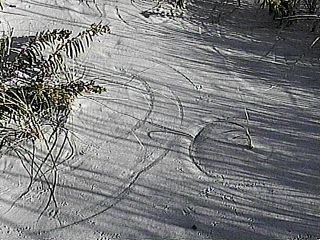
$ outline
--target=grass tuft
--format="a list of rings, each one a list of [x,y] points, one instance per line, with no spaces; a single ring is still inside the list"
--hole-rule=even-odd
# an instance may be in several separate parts
[[[108,26],[98,23],[74,36],[70,30],[61,29],[47,30],[38,34],[16,50],[12,52],[12,32],[0,34],[0,157],[9,153],[16,155],[29,176],[29,183],[27,188],[12,205],[12,208],[17,201],[27,194],[35,182],[40,182],[49,191],[47,202],[41,212],[39,219],[52,203],[56,207],[55,191],[58,181],[59,166],[69,160],[72,156],[73,147],[66,124],[75,99],[83,94],[99,94],[107,90],[92,81],[85,81],[83,76],[77,77],[69,68],[67,59],[75,59],[88,48],[95,37],[110,32]],[[64,154],[65,148],[72,149],[68,155]],[[37,150],[40,146],[41,151]]]

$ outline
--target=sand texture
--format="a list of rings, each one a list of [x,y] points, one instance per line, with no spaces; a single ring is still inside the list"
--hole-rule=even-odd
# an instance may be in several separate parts
[[[59,165],[59,176],[55,195],[58,207],[51,204],[39,220],[38,217],[47,202],[48,190],[39,182],[34,184],[30,190],[11,207],[12,203],[27,189],[28,177],[19,160],[11,156],[0,156],[0,240],[36,239],[49,240],[165,239],[263,240],[268,239],[295,240],[320,239],[320,91],[319,45],[310,50],[310,45],[317,36],[299,26],[279,27],[265,11],[258,10],[252,1],[243,1],[240,7],[233,1],[190,0],[182,16],[169,17],[158,14],[140,14],[153,8],[157,2],[141,0],[92,0],[81,3],[77,0],[7,0],[8,4],[0,14],[1,25],[14,27],[14,36],[22,40],[46,29],[63,28],[78,31],[95,22],[102,22],[110,27],[111,34],[99,36],[88,52],[82,55],[77,63],[86,70],[86,77],[106,87],[107,91],[99,95],[85,95],[76,100],[68,124],[72,136],[70,146],[66,146],[61,158],[72,154],[72,158]],[[248,130],[254,147],[248,148]]]

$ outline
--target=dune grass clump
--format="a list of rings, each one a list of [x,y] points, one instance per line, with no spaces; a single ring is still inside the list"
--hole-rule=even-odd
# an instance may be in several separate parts
[[[260,8],[269,8],[269,14],[272,15],[274,19],[283,22],[284,19],[286,23],[292,23],[300,21],[304,21],[307,23],[312,21],[312,31],[314,31],[318,24],[320,19],[319,16],[320,2],[317,0],[302,0],[304,1],[298,0],[260,0],[256,1],[260,4]]]
[[[86,93],[100,94],[106,89],[98,85],[93,81],[86,81],[83,76],[79,76],[70,70],[68,59],[75,59],[88,48],[95,37],[110,32],[108,26],[98,23],[74,36],[70,30],[60,29],[47,30],[39,33],[34,37],[30,37],[28,41],[16,48],[12,36],[12,32],[0,35],[0,158],[8,153],[16,155],[29,176],[29,185],[25,192],[19,196],[18,200],[28,193],[34,183],[39,182],[49,190],[48,201],[40,215],[40,217],[52,202],[57,205],[54,195],[58,174],[59,166],[72,157],[72,152],[62,160],[63,148],[68,145],[72,149],[66,124],[69,114],[72,109],[72,104],[77,97]],[[45,146],[39,154],[36,149],[38,145]]]

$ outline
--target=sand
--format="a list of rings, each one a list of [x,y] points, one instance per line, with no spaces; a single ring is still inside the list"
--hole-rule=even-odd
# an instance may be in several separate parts
[[[293,239],[320,239],[320,120],[319,46],[310,49],[310,45],[318,35],[307,31],[302,24],[280,28],[264,10],[259,10],[253,2],[243,1],[239,8],[236,2],[197,0],[189,1],[183,17],[170,18],[153,15],[147,18],[140,14],[156,5],[153,1],[98,0],[80,4],[78,0],[7,0],[9,5],[0,14],[2,23],[7,22],[14,28],[14,37],[32,36],[38,31],[55,28],[63,28],[79,31],[93,23],[101,21],[110,27],[112,34],[100,36],[78,62],[86,71],[86,78],[107,87],[107,92],[100,95],[84,95],[75,102],[68,124],[74,149],[72,158],[59,166],[59,177],[55,195],[58,207],[51,204],[39,220],[38,217],[45,205],[49,192],[39,182],[11,208],[12,203],[24,192],[28,184],[28,177],[19,160],[9,156],[2,156],[0,160],[0,239],[39,239],[43,240],[86,239],[98,240],[115,239]],[[248,148],[248,133],[252,139],[253,149]],[[71,149],[66,147],[65,158]]]

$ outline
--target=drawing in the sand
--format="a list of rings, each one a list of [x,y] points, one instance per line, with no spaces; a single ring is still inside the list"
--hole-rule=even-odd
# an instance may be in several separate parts
[[[320,238],[320,167],[319,163],[320,137],[319,113],[320,95],[319,75],[320,71],[320,57],[319,1],[273,0],[228,0],[119,0],[115,1],[95,0],[0,0],[0,240],[45,239],[57,240],[82,239],[104,240],[109,239],[250,239],[316,240]]]

